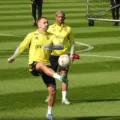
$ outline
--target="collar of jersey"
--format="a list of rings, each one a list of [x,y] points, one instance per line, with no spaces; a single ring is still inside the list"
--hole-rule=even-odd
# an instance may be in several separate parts
[[[62,26],[59,26],[56,22],[55,24],[57,27],[64,27],[66,25],[64,23],[60,25]]]
[[[38,34],[42,34],[38,31],[40,30],[36,30],[37,35]],[[43,35],[47,34],[49,32],[44,32]]]
[[[61,24],[61,26],[60,26],[56,23],[55,22],[56,27],[60,32],[62,29],[65,25],[66,24]]]

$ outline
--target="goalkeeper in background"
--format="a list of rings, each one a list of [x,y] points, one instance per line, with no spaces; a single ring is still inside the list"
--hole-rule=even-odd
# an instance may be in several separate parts
[[[59,56],[64,54],[68,54],[69,51],[70,53],[70,57],[72,62],[74,58],[73,59],[74,49],[74,38],[73,33],[71,27],[65,24],[64,22],[66,18],[65,13],[62,11],[58,11],[56,12],[55,21],[56,19],[55,23],[49,26],[48,31],[49,32],[57,36],[57,37],[60,41],[64,47],[64,49],[62,50],[52,50],[51,54],[50,59],[51,64],[54,71],[57,71],[58,67],[59,67],[59,71],[61,75],[62,75],[62,74],[67,76],[69,68],[64,68],[59,66],[58,62],[58,60]],[[62,104],[66,104],[69,105],[70,103],[67,99],[68,84],[65,84],[63,81],[62,84]],[[46,98],[45,102],[49,101]]]
[[[33,26],[37,26],[37,21],[42,15],[42,8],[43,0],[31,0],[32,14],[34,21]],[[37,18],[36,12],[38,9],[38,16]]]
[[[119,20],[119,12],[120,4],[120,0],[110,0],[112,11],[112,16],[114,20]],[[115,21],[114,26],[118,26],[118,22],[116,22]]]

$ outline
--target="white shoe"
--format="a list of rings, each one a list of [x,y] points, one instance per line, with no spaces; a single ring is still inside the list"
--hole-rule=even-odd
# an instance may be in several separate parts
[[[69,105],[70,103],[67,99],[63,99],[65,100],[62,100],[62,104],[64,104]]]
[[[55,120],[55,119],[52,114],[48,114],[47,113],[46,118],[50,120]]]
[[[48,98],[47,99],[46,97],[45,102],[48,102]]]

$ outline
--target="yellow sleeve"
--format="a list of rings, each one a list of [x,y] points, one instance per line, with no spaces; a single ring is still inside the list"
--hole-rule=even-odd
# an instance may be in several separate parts
[[[29,33],[21,43],[19,47],[20,47],[20,53],[26,49],[27,48],[29,48],[31,41],[32,37],[31,32],[30,35]]]
[[[12,56],[12,58],[15,58],[22,53],[25,49],[29,47],[31,40],[32,37],[31,34],[28,34],[26,37],[17,48]]]

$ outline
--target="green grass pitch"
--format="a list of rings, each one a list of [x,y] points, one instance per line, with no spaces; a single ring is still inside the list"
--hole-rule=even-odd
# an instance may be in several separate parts
[[[43,16],[45,16],[49,19],[49,23],[52,24],[54,21],[55,13],[57,10],[61,10],[65,11],[67,19],[66,18],[66,23],[72,27],[74,34],[76,42],[76,50],[80,55],[81,59],[75,61],[70,68],[69,77],[69,85],[68,98],[71,102],[71,105],[61,105],[61,83],[57,81],[57,93],[56,102],[53,111],[53,113],[57,120],[120,120],[119,115],[120,117],[120,27],[114,27],[112,22],[102,22],[96,21],[94,27],[89,27],[88,22],[85,17],[86,15],[86,0],[45,0],[43,7]],[[7,59],[14,51],[19,44],[29,32],[34,31],[36,28],[32,26],[33,22],[31,14],[30,0],[1,0],[0,3],[0,120],[46,120],[45,116],[47,109],[47,105],[44,101],[47,95],[47,90],[40,77],[34,77],[29,73],[27,64],[28,60],[27,49],[23,54],[19,56],[13,64],[8,64]]]

